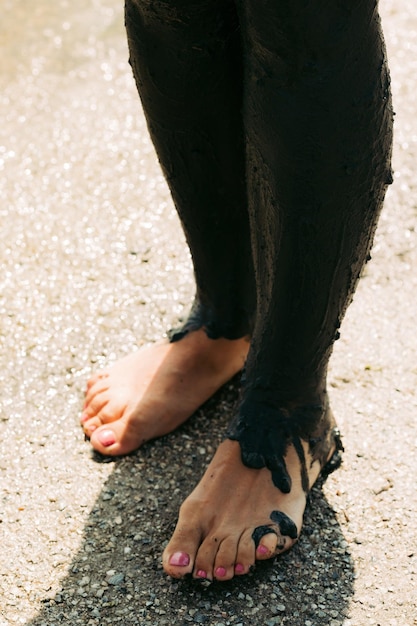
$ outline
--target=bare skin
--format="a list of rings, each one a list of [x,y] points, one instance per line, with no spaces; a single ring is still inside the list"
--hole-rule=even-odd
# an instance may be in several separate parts
[[[293,537],[282,535],[278,524],[271,520],[271,512],[280,511],[294,522],[299,536],[306,502],[306,495],[301,482],[300,460],[292,445],[288,448],[285,460],[292,483],[291,493],[285,494],[275,487],[268,469],[251,469],[242,464],[239,442],[226,439],[219,447],[200,483],[182,505],[176,529],[164,553],[163,565],[166,572],[177,579],[191,573],[196,579],[229,580],[234,576],[246,574],[256,561],[268,559],[291,548],[297,539]],[[202,330],[191,332],[178,342],[154,344],[124,358],[92,377],[88,382],[85,405],[81,419],[84,430],[94,448],[103,454],[112,456],[127,454],[147,441],[171,432],[181,424],[220,387],[243,367],[249,348],[249,340],[209,339]],[[310,487],[314,484],[321,470],[320,463],[311,461],[307,443],[303,442]],[[257,527],[269,527],[276,532],[262,535],[256,547],[252,534]]]
[[[225,383],[243,368],[249,348],[249,341],[245,338],[236,340],[218,339],[209,339],[203,329],[188,333],[180,342],[171,343],[165,342],[148,346],[118,361],[112,366],[93,376],[88,382],[85,403],[81,419],[82,426],[94,449],[103,454],[113,456],[128,454],[150,440],[164,435],[174,430],[184,422]]]
[[[295,524],[299,535],[306,503],[306,495],[302,488],[299,458],[293,447],[289,446],[285,459],[292,482],[291,493],[284,494],[274,486],[269,469],[252,469],[242,465],[239,442],[226,439],[222,442],[202,479],[196,488],[182,505],[177,526],[163,556],[163,567],[167,574],[179,579],[190,573],[195,579],[228,580],[237,575],[246,574],[256,561],[268,559],[291,548],[297,539],[282,535],[279,526],[271,520],[271,511],[279,511],[286,514]],[[307,443],[303,442],[309,476],[310,488],[317,479],[321,469],[318,461],[312,463]],[[260,526],[268,526],[276,531],[262,536],[257,549],[252,535],[255,529]]]

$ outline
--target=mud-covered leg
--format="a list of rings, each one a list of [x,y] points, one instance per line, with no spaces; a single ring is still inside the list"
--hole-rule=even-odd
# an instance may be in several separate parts
[[[391,183],[392,112],[389,89],[389,79],[379,18],[373,0],[361,0],[348,5],[318,0],[307,4],[299,0],[276,2],[241,2],[241,20],[244,25],[246,54],[244,112],[247,146],[247,177],[258,299],[256,323],[247,364],[245,389],[241,407],[229,435],[241,443],[243,462],[251,467],[269,467],[275,485],[284,493],[292,488],[283,460],[288,445],[294,446],[304,467],[300,440],[308,441],[313,458],[324,464],[329,454],[329,432],[332,426],[326,391],[326,375],[329,358],[345,311],[352,298],[361,270],[368,257],[387,184]]]
[[[256,559],[267,558],[292,546],[300,531],[307,493],[326,464],[330,462],[340,443],[326,392],[327,363],[344,313],[350,301],[362,268],[368,256],[386,187],[391,179],[390,160],[392,132],[392,114],[384,46],[374,0],[361,0],[351,3],[292,0],[246,0],[238,3],[244,42],[245,68],[243,113],[246,133],[248,194],[257,288],[257,316],[247,363],[242,402],[225,441],[221,445],[200,484],[182,506],[176,531],[164,554],[164,567],[169,574],[180,577],[189,572],[198,577],[225,579],[246,572]]]
[[[250,334],[255,306],[255,293],[245,185],[244,139],[241,112],[242,86],[242,60],[240,34],[235,5],[231,0],[169,0],[164,2],[147,0],[126,0],[126,20],[131,64],[153,142],[179,214],[192,255],[197,287],[196,299],[189,319],[182,330],[172,335],[173,340],[181,338],[186,331],[204,326],[209,336],[233,339]]]
[[[248,351],[255,301],[254,275],[252,266],[245,185],[243,128],[241,116],[242,72],[240,37],[234,3],[229,0],[168,0],[164,1],[126,0],[126,21],[131,63],[153,141],[182,222],[193,259],[197,288],[196,298],[190,316],[182,328],[171,333],[169,340],[131,355],[89,379],[81,423],[94,448],[103,454],[118,455],[130,452],[150,439],[170,432],[182,423],[221,386],[242,368]]]

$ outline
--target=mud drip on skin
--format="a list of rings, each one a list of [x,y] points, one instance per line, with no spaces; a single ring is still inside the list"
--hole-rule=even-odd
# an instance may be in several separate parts
[[[289,446],[293,445],[300,462],[301,482],[304,493],[308,493],[310,489],[306,460],[302,440],[308,442],[311,459],[311,464],[318,459],[322,468],[326,465],[332,447],[341,450],[342,446],[338,442],[334,425],[334,419],[329,408],[325,409],[321,406],[302,407],[292,412],[262,407],[258,405],[250,410],[245,406],[245,414],[239,413],[231,425],[227,434],[228,438],[238,441],[240,445],[242,462],[245,466],[255,469],[265,467],[270,470],[273,483],[282,493],[289,493],[291,489],[291,480],[285,464],[285,456]]]
[[[272,511],[270,517],[271,521],[279,527],[281,538],[281,542],[277,545],[277,550],[285,548],[285,537],[287,536],[294,540],[298,539],[298,532],[295,524],[285,513],[278,511]],[[271,527],[266,525],[256,527],[252,535],[256,548],[257,548],[262,537],[268,534],[272,533],[277,535],[276,531]]]

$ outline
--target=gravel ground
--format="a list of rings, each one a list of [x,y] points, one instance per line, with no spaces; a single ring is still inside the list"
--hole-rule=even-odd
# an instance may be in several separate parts
[[[342,329],[330,368],[331,395],[347,451],[342,469],[313,490],[301,541],[289,554],[257,568],[254,574],[223,585],[173,581],[162,573],[159,557],[173,527],[179,505],[203,471],[230,416],[238,392],[234,381],[201,409],[188,425],[127,458],[105,463],[94,457],[81,435],[77,420],[85,383],[90,372],[158,337],[187,309],[193,290],[190,261],[172,204],[149,141],[127,60],[121,0],[3,0],[0,27],[0,111],[3,121],[0,128],[0,214],[3,244],[0,251],[0,379],[2,385],[0,419],[1,524],[0,625],[175,625],[238,626],[287,624],[293,626],[417,625],[416,448],[417,335],[415,331],[417,275],[415,168],[417,145],[417,9],[414,0],[384,0],[382,10],[391,63],[396,112],[395,177],[378,230],[373,254]]]

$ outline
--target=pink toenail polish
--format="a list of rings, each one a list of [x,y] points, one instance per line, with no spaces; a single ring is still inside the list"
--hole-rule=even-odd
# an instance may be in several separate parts
[[[244,566],[242,564],[238,563],[235,566],[235,573],[240,574],[244,572],[245,570]]]
[[[176,552],[170,557],[169,562],[170,565],[181,566],[181,567],[186,566],[188,566],[190,562],[190,558],[188,554],[183,552]]]
[[[108,447],[112,445],[116,442],[116,438],[114,432],[110,430],[103,430],[105,431],[101,431],[98,435],[98,438],[100,442],[104,447]]]
[[[265,555],[270,552],[269,551],[267,547],[263,545],[259,545],[257,549],[257,553],[260,555]]]
[[[224,567],[218,567],[215,571],[216,576],[219,577],[223,577],[226,575],[227,571]]]
[[[201,570],[201,569],[197,571],[196,575],[197,577],[206,579],[207,577],[207,572],[205,570]]]
[[[80,420],[81,423],[83,423],[88,420],[90,416],[86,413],[84,411],[81,415]]]

